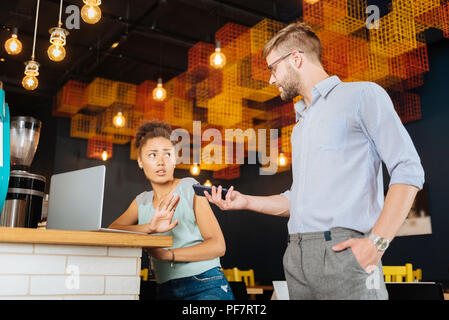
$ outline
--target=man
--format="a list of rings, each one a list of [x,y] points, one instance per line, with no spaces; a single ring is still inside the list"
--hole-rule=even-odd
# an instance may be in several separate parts
[[[419,157],[409,136],[395,111],[390,98],[383,88],[372,82],[341,82],[337,76],[329,77],[321,65],[321,46],[319,38],[304,23],[292,23],[275,35],[264,47],[263,54],[271,73],[270,84],[278,86],[282,100],[289,100],[301,94],[304,98],[295,104],[297,122],[292,133],[292,166],[293,182],[290,190],[278,195],[264,197],[244,195],[230,188],[225,200],[221,200],[221,186],[212,189],[212,194],[205,193],[208,200],[223,210],[234,210],[245,209],[271,215],[288,216],[289,243],[283,258],[284,270],[291,299],[388,299],[383,277],[381,257],[407,216],[417,192],[421,189],[424,182],[424,173]],[[389,189],[384,201],[381,161],[386,165],[391,178]]]

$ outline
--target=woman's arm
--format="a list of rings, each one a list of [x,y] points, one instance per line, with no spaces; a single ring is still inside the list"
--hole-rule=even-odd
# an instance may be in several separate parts
[[[173,256],[172,253],[174,253],[175,261],[189,262],[207,260],[223,256],[226,250],[226,245],[220,226],[206,198],[194,195],[194,210],[198,226],[204,241],[196,245],[190,247],[178,248],[170,250],[160,249],[150,249],[148,250],[151,256],[161,260],[172,260]]]
[[[148,224],[144,224],[140,225],[136,223],[138,223],[138,206],[136,200],[134,199],[127,210],[117,219],[108,226],[108,228],[113,229],[124,230],[138,232],[150,233],[149,226]]]
[[[145,224],[138,224],[138,206],[136,200],[134,199],[129,208],[116,220],[107,228],[148,233],[163,233],[172,229],[177,225],[178,221],[176,220],[172,222],[173,215],[180,198],[177,194],[174,198],[172,194],[166,198],[161,200],[150,222]]]

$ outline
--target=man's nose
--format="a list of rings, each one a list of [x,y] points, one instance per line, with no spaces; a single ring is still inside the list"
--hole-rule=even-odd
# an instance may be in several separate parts
[[[276,79],[273,74],[270,75],[269,84],[271,85],[275,84],[276,80]]]

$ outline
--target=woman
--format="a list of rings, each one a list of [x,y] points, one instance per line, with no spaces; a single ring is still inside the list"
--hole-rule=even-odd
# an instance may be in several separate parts
[[[150,182],[153,190],[144,192],[137,196],[126,211],[108,227],[110,228],[161,234],[173,236],[173,247],[169,249],[156,248],[147,250],[151,257],[158,286],[158,299],[169,299],[208,300],[220,299],[233,300],[234,297],[228,282],[221,270],[219,258],[225,254],[226,247],[222,232],[213,212],[206,198],[196,196],[192,187],[197,181],[192,178],[177,179],[173,177],[176,162],[174,146],[170,139],[171,129],[167,123],[153,121],[144,124],[138,129],[135,142],[138,154],[138,164]]]

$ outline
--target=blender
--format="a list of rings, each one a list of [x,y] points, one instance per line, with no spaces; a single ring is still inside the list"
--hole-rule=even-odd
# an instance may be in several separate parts
[[[7,194],[5,203],[0,216],[0,226],[36,228],[41,218],[46,179],[40,175],[29,173],[30,167],[33,160],[38,144],[42,122],[32,117],[17,116],[10,119],[10,153],[11,169]]]

